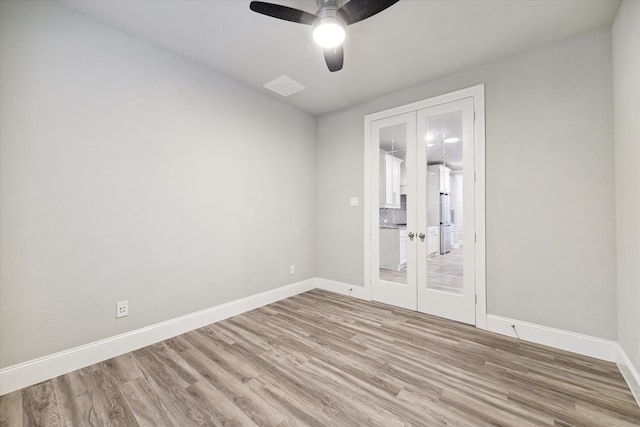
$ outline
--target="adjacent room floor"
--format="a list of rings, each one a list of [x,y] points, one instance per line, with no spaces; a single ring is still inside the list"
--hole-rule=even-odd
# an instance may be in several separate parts
[[[615,364],[497,335],[469,326],[410,311],[314,290],[0,397],[0,425],[68,425],[185,426],[198,425],[279,426],[377,426],[494,425],[525,426],[532,425],[627,426],[640,425],[640,411]]]
[[[463,250],[461,246],[457,248],[452,248],[450,252],[442,255],[438,253],[432,255],[427,258],[427,285],[429,288],[459,294],[463,294]],[[398,283],[407,283],[407,268],[404,267],[399,270],[380,268],[379,273],[380,279]]]

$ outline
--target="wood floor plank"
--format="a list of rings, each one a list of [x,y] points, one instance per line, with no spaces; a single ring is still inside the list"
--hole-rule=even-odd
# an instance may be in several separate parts
[[[200,407],[210,416],[211,423],[207,422],[206,425],[237,427],[245,426],[250,427],[254,427],[257,425],[222,392],[214,387],[208,382],[203,380],[191,385],[187,389],[191,396],[200,403]]]
[[[23,410],[23,394],[22,390],[20,390],[0,396],[0,427],[12,427],[10,426],[20,427],[27,424],[23,418],[25,414]]]
[[[201,408],[199,403],[192,398],[191,394],[185,390],[191,384],[183,382],[178,376],[171,373],[168,368],[154,356],[149,347],[134,351],[134,355],[144,373],[144,379],[146,380],[172,416],[178,425],[205,425],[211,422],[210,417],[205,408]]]
[[[332,406],[342,411],[335,416],[353,425],[361,425],[387,427],[402,427],[405,423],[401,421],[398,417],[381,406],[375,403],[373,396],[353,387],[349,384],[336,381],[334,376],[310,362],[306,362],[298,368],[305,373],[314,385],[314,389],[322,395],[322,402],[324,403],[331,399]]]
[[[89,376],[92,386],[89,395],[91,400],[95,402],[95,407],[98,417],[96,419],[105,420],[104,424],[114,426],[137,426],[138,424],[134,415],[130,408],[128,400],[123,395],[117,383],[113,380],[109,374],[102,369],[97,369]]]
[[[159,396],[145,378],[139,377],[126,382],[121,387],[123,393],[129,401],[132,410],[138,422],[141,427],[157,427],[178,425],[178,424]]]
[[[615,364],[483,331],[474,327],[375,302],[369,302],[318,290],[313,290],[0,397],[0,426],[197,426],[379,426],[390,427],[413,426],[640,426],[640,410]]]
[[[297,426],[303,426],[320,427],[330,425],[332,420],[318,407],[309,403],[297,394],[289,394],[286,387],[273,383],[270,378],[260,376],[251,380],[246,384],[264,399],[280,413],[288,415],[288,419],[284,426],[288,423]],[[341,425],[339,421],[336,425]],[[347,425],[343,422],[342,425]]]
[[[66,426],[83,425],[102,425],[99,415],[96,412],[95,406],[90,394],[85,391],[81,391],[76,388],[77,383],[74,379],[74,375],[63,375],[52,379],[54,387],[62,424]],[[83,385],[82,390],[86,389]]]
[[[319,375],[325,376],[331,381],[345,390],[349,390],[349,398],[359,400],[365,405],[375,405],[393,416],[389,418],[388,423],[398,420],[405,424],[418,425],[432,422],[435,424],[439,424],[438,420],[433,418],[429,413],[417,411],[415,406],[406,405],[400,400],[396,399],[401,390],[391,398],[369,383],[356,376],[351,375],[334,366],[323,362],[317,359],[312,359],[304,366],[308,369],[314,370]]]
[[[461,412],[470,415],[473,419],[482,421],[492,425],[501,425],[534,426],[539,425],[538,420],[532,418],[529,411],[517,413],[507,404],[506,400],[498,399],[490,395],[482,395],[476,394],[468,390],[462,391],[448,389],[443,392],[438,402],[442,404],[447,408],[456,408]],[[499,408],[503,410],[495,410]]]
[[[135,359],[131,353],[128,353],[117,357],[109,359],[99,364],[104,370],[112,376],[114,380],[120,383],[126,382],[142,376],[142,372],[139,367]]]
[[[259,396],[237,379],[212,360],[208,358],[202,353],[195,349],[182,353],[185,360],[201,373],[203,379],[209,382],[213,388],[217,390],[229,399],[257,425],[262,426],[276,426],[284,421],[284,417],[278,413]]]
[[[272,379],[277,381],[289,372],[296,371],[298,379],[289,377],[290,384],[297,384],[297,393],[306,400],[308,406],[318,407],[324,413],[330,416],[331,420],[339,420],[349,425],[367,425],[358,422],[357,416],[358,412],[354,406],[345,403],[339,390],[328,393],[319,379],[309,371],[302,369],[302,365],[294,361],[294,360],[276,352],[267,352],[260,357],[271,365],[272,369],[270,373]],[[380,425],[376,422],[372,422],[371,425]]]
[[[424,425],[419,422],[410,424],[418,426],[422,425],[445,426],[458,426],[489,427],[490,424],[477,419],[472,415],[462,412],[455,408],[440,406],[438,402],[422,396],[417,389],[408,387],[402,390],[397,397],[398,401],[410,406],[414,411],[418,411],[425,420]]]
[[[259,353],[270,350],[272,348],[268,341],[263,337],[250,331],[240,324],[234,321],[233,317],[225,321],[215,325],[215,327],[224,331],[229,336],[233,336],[236,338],[233,343],[242,343],[245,347],[249,347],[254,352]]]
[[[49,380],[28,388],[23,394],[24,403],[23,408],[27,408],[25,415],[28,425],[38,425],[59,426],[63,425],[60,415],[53,385],[53,381]]]
[[[185,339],[210,359],[218,364],[243,383],[244,383],[257,376],[260,375],[260,369],[250,363],[243,363],[243,360],[233,353],[233,346],[222,341],[218,341],[200,330],[196,330],[185,334]]]

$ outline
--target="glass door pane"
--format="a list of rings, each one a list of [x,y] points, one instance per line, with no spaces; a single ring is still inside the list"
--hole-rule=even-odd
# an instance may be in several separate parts
[[[463,223],[463,189],[462,180],[464,165],[463,156],[462,112],[462,110],[425,118],[425,135],[427,174],[427,209],[426,213],[427,229],[427,284],[428,288],[459,294],[463,293],[463,247],[464,241],[462,237]]]
[[[416,310],[417,306],[416,237],[410,230],[415,230],[416,212],[415,205],[416,113],[412,112],[371,122],[370,164],[372,177],[371,186],[371,237],[372,273],[371,282],[372,298],[377,301]]]
[[[406,196],[407,182],[406,178],[407,174],[406,164],[407,154],[407,122],[381,128],[379,132],[380,184],[379,225],[379,278],[383,280],[407,284],[407,200]]]
[[[461,100],[438,105],[418,111],[418,132],[421,137],[418,143],[417,187],[418,207],[418,229],[426,231],[419,233],[421,241],[417,254],[418,272],[418,309],[423,312],[475,325],[475,304],[474,251],[473,241],[474,231],[473,217],[474,201],[474,170],[473,99],[466,98]]]

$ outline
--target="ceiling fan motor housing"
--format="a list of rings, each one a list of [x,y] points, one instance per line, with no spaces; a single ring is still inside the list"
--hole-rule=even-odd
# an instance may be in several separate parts
[[[318,11],[315,13],[318,18],[332,17],[336,17],[344,22],[345,27],[348,20],[346,16],[342,10],[341,10],[344,3],[342,0],[317,0]]]

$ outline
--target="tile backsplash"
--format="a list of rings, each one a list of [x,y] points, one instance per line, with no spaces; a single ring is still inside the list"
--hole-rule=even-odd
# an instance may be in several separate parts
[[[401,195],[401,209],[385,208],[379,208],[379,225],[382,226],[387,225],[402,224],[406,224],[407,220],[406,195]],[[385,219],[387,221],[385,224]]]

